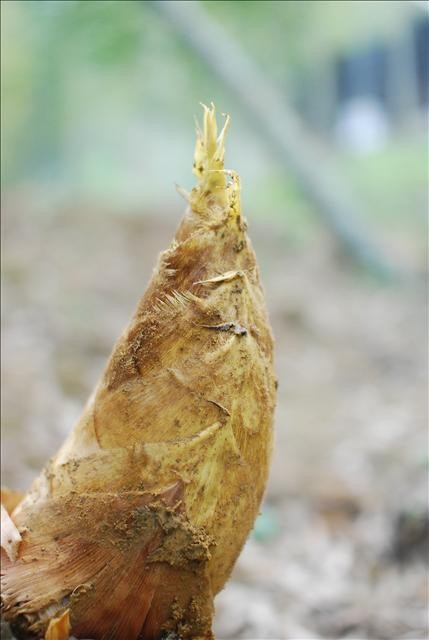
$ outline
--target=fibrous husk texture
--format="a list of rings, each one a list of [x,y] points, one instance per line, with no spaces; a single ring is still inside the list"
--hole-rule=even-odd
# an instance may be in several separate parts
[[[194,169],[199,184],[187,196],[189,207],[169,248],[160,255],[153,277],[130,322],[116,344],[103,375],[74,430],[11,515],[22,539],[16,558],[3,558],[3,611],[18,637],[43,637],[52,621],[51,629],[71,624],[71,633],[78,638],[153,640],[174,631],[180,638],[211,638],[213,596],[223,587],[255,519],[265,487],[271,447],[275,384],[272,365],[272,341],[255,258],[240,209],[238,175],[223,170],[224,141],[228,120],[218,136],[214,108],[205,108],[203,131],[198,130]]]

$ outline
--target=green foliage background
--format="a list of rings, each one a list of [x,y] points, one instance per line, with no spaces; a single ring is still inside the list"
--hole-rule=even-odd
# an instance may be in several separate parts
[[[34,183],[65,192],[105,199],[123,207],[139,204],[144,209],[168,210],[176,200],[173,182],[192,187],[193,114],[199,115],[198,103],[214,101],[221,110],[231,113],[233,121],[226,162],[242,174],[247,215],[273,215],[286,222],[289,232],[299,239],[313,227],[312,208],[271,153],[264,140],[254,132],[232,96],[205,65],[193,54],[148,2],[102,0],[32,1],[15,0],[2,3],[2,175],[4,188],[11,189],[23,184]],[[335,97],[333,88],[326,87],[336,56],[375,41],[394,42],[400,40],[418,10],[410,2],[347,2],[309,0],[301,2],[224,0],[202,2],[208,13],[219,22],[293,105],[299,107],[304,92],[319,126],[316,134],[325,151],[366,207],[370,219],[420,233],[425,217],[427,152],[423,125],[415,122],[414,114],[395,126],[387,148],[365,156],[352,155],[336,145],[332,133],[332,117],[325,110]]]

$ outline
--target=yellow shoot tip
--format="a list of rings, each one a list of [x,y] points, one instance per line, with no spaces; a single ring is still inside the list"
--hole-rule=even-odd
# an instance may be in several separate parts
[[[196,121],[196,133],[197,137],[194,156],[193,173],[198,179],[199,185],[192,191],[190,202],[193,209],[202,213],[208,213],[208,208],[219,207],[223,210],[230,210],[232,192],[238,189],[238,181],[233,180],[233,185],[228,185],[228,176],[232,176],[233,172],[224,170],[225,142],[226,135],[230,122],[230,115],[222,114],[225,120],[219,135],[216,117],[216,109],[212,102],[210,107],[200,103],[204,111],[203,128]],[[239,200],[236,192],[234,196],[235,204]]]
[[[200,183],[206,179],[209,171],[223,170],[224,166],[225,140],[226,133],[229,125],[230,119],[229,115],[225,115],[225,120],[224,125],[219,135],[218,131],[215,106],[212,104],[210,108],[201,103],[204,110],[203,130],[202,131],[197,122],[196,130],[197,138],[194,157],[194,162],[193,169],[194,175],[198,178]]]

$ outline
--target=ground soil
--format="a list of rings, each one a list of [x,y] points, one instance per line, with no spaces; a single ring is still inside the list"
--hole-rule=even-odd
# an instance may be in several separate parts
[[[418,274],[400,285],[384,285],[359,274],[338,254],[330,238],[318,232],[298,246],[290,241],[285,227],[262,220],[251,221],[250,230],[260,263],[276,340],[276,365],[279,382],[275,448],[271,476],[261,515],[230,580],[217,599],[215,628],[217,640],[314,640],[319,639],[422,640],[428,636],[427,587],[427,451],[425,303],[418,262],[413,266]],[[3,222],[3,340],[2,483],[24,490],[73,425],[102,369],[114,341],[127,321],[145,287],[159,251],[167,246],[178,220],[163,213],[117,212],[101,206],[59,201],[30,191],[6,197]]]

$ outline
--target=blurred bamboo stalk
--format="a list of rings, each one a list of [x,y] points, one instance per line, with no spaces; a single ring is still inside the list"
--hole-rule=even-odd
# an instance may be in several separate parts
[[[352,257],[369,271],[384,279],[393,279],[397,274],[397,270],[374,243],[362,222],[361,208],[354,203],[344,184],[326,158],[321,156],[320,151],[283,95],[255,68],[252,61],[227,32],[206,13],[199,2],[187,0],[149,0],[148,4],[154,6],[171,24],[174,29],[232,91],[264,139],[293,175],[305,195],[311,200],[329,228]]]

